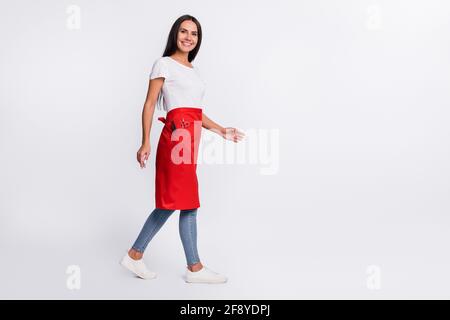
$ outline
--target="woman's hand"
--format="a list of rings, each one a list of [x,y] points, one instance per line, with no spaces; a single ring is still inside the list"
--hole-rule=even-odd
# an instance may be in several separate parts
[[[232,127],[228,127],[224,128],[210,119],[210,118],[206,116],[206,114],[202,112],[202,127],[203,127],[213,132],[218,134],[224,138],[225,139],[237,142],[243,139],[244,135],[244,133]]]
[[[224,139],[233,141],[236,143],[244,138],[245,134],[237,129],[233,127],[227,127],[223,129],[220,134]]]
[[[146,162],[150,154],[150,144],[143,144],[140,148],[137,153],[137,160],[140,164],[141,169],[146,167]]]

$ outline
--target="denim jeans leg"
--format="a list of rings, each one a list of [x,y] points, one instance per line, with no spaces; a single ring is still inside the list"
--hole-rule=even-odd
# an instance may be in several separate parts
[[[196,223],[197,209],[191,209],[189,210],[180,210],[179,230],[180,236],[183,246],[186,258],[187,264],[190,265],[200,262],[197,247],[197,228]]]
[[[133,249],[142,253],[144,252],[149,242],[160,229],[170,216],[175,210],[170,210],[155,208],[151,214],[148,217],[137,238],[135,242],[132,247]]]

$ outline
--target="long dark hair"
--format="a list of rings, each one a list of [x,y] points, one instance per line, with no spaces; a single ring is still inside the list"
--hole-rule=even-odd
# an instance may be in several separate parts
[[[177,39],[178,31],[182,22],[186,20],[191,20],[196,24],[197,28],[197,32],[198,40],[195,48],[188,53],[188,61],[191,62],[194,60],[200,48],[202,40],[202,31],[201,26],[198,20],[194,17],[190,15],[183,15],[176,20],[172,26],[170,32],[168,36],[166,47],[164,51],[163,56],[169,56],[175,53],[177,49]]]

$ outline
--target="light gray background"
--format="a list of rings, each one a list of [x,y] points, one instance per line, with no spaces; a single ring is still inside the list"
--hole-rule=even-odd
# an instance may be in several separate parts
[[[449,185],[450,25],[450,3],[444,0],[250,1],[1,1],[0,17],[0,140],[0,241],[1,249],[0,298],[212,299],[225,298],[309,299],[314,298],[449,298]],[[130,246],[154,205],[154,151],[146,169],[141,171],[135,158],[141,139],[141,113],[152,63],[163,51],[170,27],[177,17],[188,12],[200,20],[204,34],[203,43],[194,65],[199,67],[207,84],[205,113],[218,123],[243,129],[279,129],[279,171],[272,175],[261,175],[262,164],[199,164],[201,204],[198,215],[199,253],[205,265],[230,277],[225,285],[189,285],[182,281],[185,259],[178,233],[178,210],[148,246],[145,258],[151,268],[159,273],[157,280],[145,281],[134,278],[117,263]],[[67,27],[67,6],[74,4],[81,8],[81,28],[75,31]],[[81,269],[81,290],[67,289],[67,266],[78,265]],[[162,126],[156,118],[165,114],[157,112],[151,134],[153,152]],[[380,271],[380,287],[369,286],[372,264]]]

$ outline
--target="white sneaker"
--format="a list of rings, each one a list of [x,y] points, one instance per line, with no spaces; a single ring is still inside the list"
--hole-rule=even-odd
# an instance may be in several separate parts
[[[227,282],[227,277],[211,270],[204,266],[201,270],[194,272],[193,272],[188,269],[186,270],[185,281],[189,283],[223,283]]]
[[[126,252],[126,254],[122,259],[120,263],[121,265],[139,277],[143,279],[151,279],[156,278],[157,274],[154,272],[149,270],[144,263],[142,257],[140,260],[136,260],[132,259]]]

